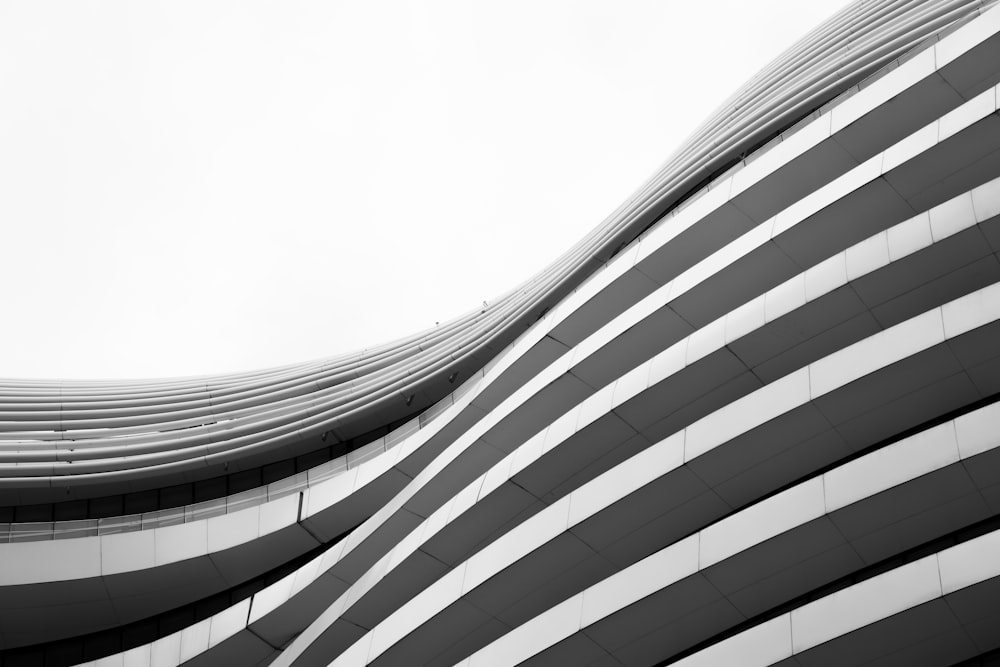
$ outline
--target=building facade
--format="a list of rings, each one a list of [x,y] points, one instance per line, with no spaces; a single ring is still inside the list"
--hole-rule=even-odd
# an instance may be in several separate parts
[[[0,665],[191,665],[987,665],[1000,659],[1000,7],[992,0],[872,0],[853,3],[810,33],[736,93],[619,209],[549,268],[490,305],[426,333],[344,357],[239,375],[128,383],[0,381]]]

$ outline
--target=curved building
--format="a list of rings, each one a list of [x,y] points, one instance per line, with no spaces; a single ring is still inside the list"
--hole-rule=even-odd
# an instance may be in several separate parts
[[[480,665],[986,665],[1000,659],[1000,6],[994,0],[860,0],[831,17],[742,87],[626,202],[552,266],[487,307],[422,334],[350,355],[253,373],[142,382],[0,382],[0,665]]]

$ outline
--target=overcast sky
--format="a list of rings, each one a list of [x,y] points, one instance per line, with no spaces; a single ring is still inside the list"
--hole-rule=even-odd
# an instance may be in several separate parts
[[[0,0],[0,377],[57,378],[161,377],[248,370],[344,353],[420,331],[461,314],[528,279],[586,234],[655,171],[704,118],[750,76],[843,4],[843,0],[738,0],[704,3],[675,0],[542,0],[389,2],[205,0],[165,1]]]

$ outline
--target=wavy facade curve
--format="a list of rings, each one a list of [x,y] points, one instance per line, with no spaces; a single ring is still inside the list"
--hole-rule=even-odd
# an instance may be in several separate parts
[[[993,0],[870,0],[851,4],[810,33],[736,92],[632,197],[549,268],[486,307],[426,332],[358,353],[274,369],[222,376],[126,382],[0,382],[0,665],[268,664],[323,665],[985,664],[1000,652],[1000,343],[1000,9]]]

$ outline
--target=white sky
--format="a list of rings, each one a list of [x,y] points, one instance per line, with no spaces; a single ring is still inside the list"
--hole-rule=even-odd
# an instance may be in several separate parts
[[[648,178],[690,132],[746,79],[843,4],[843,0],[737,0],[703,3],[675,0],[543,0],[388,2],[205,0],[165,1],[0,0],[0,377],[105,378],[173,376],[247,370],[344,353],[422,330],[464,313],[527,279],[570,247]]]

